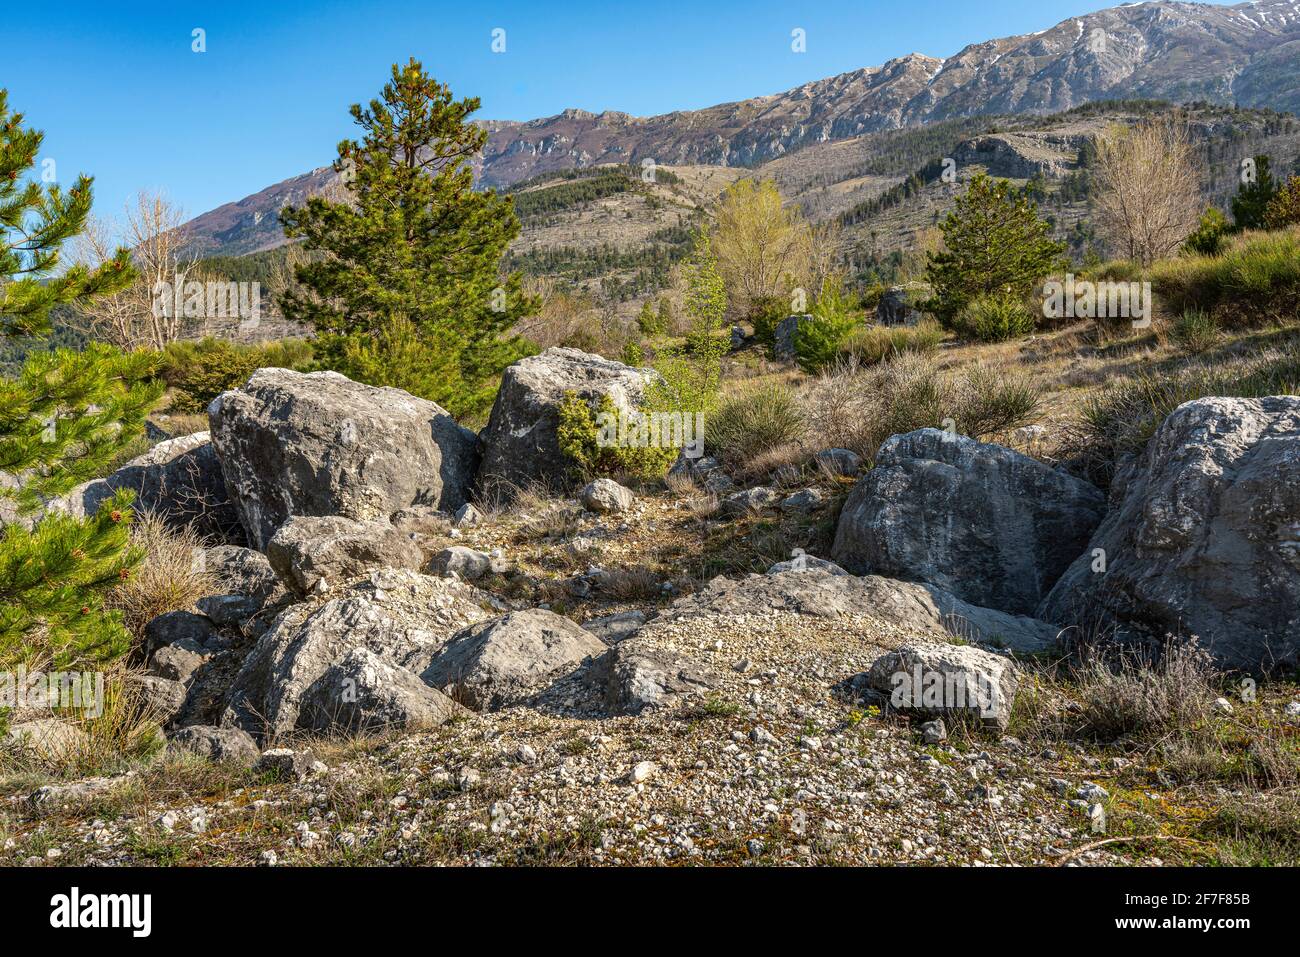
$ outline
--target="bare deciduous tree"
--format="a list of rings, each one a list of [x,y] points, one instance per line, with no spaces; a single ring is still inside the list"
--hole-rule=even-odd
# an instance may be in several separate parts
[[[1132,128],[1115,127],[1097,139],[1093,173],[1093,201],[1096,224],[1119,254],[1145,265],[1175,252],[1197,226],[1203,203],[1200,187],[1201,173],[1199,161],[1190,144],[1186,124],[1178,119],[1147,122]]]
[[[163,288],[182,289],[187,281],[194,278],[198,255],[178,228],[185,222],[184,213],[163,194],[141,191],[127,207],[121,226],[101,220],[91,222],[81,239],[76,259],[92,267],[104,262],[116,248],[119,238],[130,247],[139,278],[133,286],[114,296],[98,300],[82,313],[90,334],[125,349],[146,346],[159,349],[191,332],[192,319],[187,320],[181,310],[159,308],[158,293]]]

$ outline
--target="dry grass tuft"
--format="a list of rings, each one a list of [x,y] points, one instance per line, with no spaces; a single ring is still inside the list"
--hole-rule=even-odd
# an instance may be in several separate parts
[[[131,528],[132,543],[144,550],[143,561],[130,577],[108,595],[107,605],[121,611],[125,626],[139,639],[149,621],[161,614],[191,608],[199,598],[219,592],[222,583],[203,565],[204,540],[189,526],[178,529],[171,527],[159,516],[147,512],[139,515]]]

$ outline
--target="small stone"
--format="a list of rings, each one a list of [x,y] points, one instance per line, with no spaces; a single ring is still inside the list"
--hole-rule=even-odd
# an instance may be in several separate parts
[[[536,752],[532,747],[525,743],[521,743],[515,750],[515,758],[519,763],[527,765],[535,765],[538,761],[538,756]]]
[[[472,768],[464,768],[458,775],[456,779],[456,786],[459,791],[467,791],[471,790],[479,784],[481,777],[478,771]]]
[[[1234,709],[1231,703],[1225,697],[1219,697],[1213,702],[1213,706],[1216,711],[1223,714],[1232,714]]]
[[[769,732],[764,728],[760,726],[756,726],[750,733],[750,737],[753,743],[762,746],[777,744],[777,739]]]
[[[483,518],[482,513],[472,504],[466,503],[457,510],[454,515],[454,525],[458,528],[477,525]]]
[[[936,719],[926,722],[921,725],[921,732],[923,740],[926,744],[936,744],[948,739],[948,735],[946,727],[942,719]]]
[[[1077,797],[1090,803],[1096,803],[1108,800],[1109,796],[1108,792],[1100,786],[1086,781],[1076,792]]]
[[[656,772],[657,767],[653,762],[647,761],[641,761],[634,766],[629,775],[629,780],[634,784],[639,784],[649,779]]]
[[[278,865],[278,855],[273,849],[268,849],[261,852],[258,859],[258,865],[263,866],[272,867]]]

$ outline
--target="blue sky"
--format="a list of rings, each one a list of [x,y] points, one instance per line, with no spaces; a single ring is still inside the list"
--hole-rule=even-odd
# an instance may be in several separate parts
[[[3,16],[4,57],[0,64],[0,86],[10,90],[10,105],[47,134],[43,156],[55,159],[62,182],[85,170],[96,177],[96,212],[113,215],[140,188],[163,188],[192,216],[333,160],[337,141],[352,134],[347,105],[376,95],[392,63],[415,55],[459,96],[476,95],[482,99],[481,118],[530,119],[572,107],[654,114],[771,93],[914,51],[946,57],[970,42],[1044,29],[1060,20],[1107,6],[1106,0],[821,0],[815,3],[709,0],[624,3],[568,2],[325,2],[93,3],[67,1],[14,3]],[[807,52],[791,52],[791,29],[806,30]],[[505,29],[506,53],[491,52],[493,28]],[[207,53],[192,52],[192,30],[205,30]]]

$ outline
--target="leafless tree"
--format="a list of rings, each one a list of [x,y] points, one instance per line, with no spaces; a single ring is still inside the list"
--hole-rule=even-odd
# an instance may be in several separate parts
[[[76,258],[93,267],[112,255],[119,238],[132,248],[132,259],[139,276],[137,282],[120,294],[95,301],[82,315],[91,334],[123,348],[146,346],[161,349],[192,331],[193,318],[174,308],[162,308],[160,297],[166,289],[183,289],[186,282],[199,278],[195,269],[199,256],[179,228],[185,222],[184,212],[162,193],[141,191],[127,207],[121,224],[98,220],[90,222],[80,241]]]
[[[1203,204],[1200,186],[1201,172],[1199,161],[1190,144],[1186,123],[1181,118],[1146,122],[1132,128],[1114,127],[1098,138],[1093,166],[1093,203],[1096,224],[1119,254],[1145,265],[1175,252],[1196,227]]]

